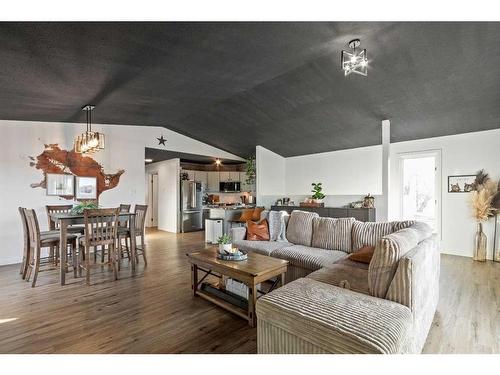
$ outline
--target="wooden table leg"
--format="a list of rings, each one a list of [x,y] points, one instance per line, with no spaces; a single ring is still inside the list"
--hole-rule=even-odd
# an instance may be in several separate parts
[[[194,296],[196,296],[196,294],[198,286],[198,269],[197,265],[193,264],[191,264],[191,284],[193,295]]]
[[[62,219],[60,221],[60,237],[59,241],[60,261],[60,279],[61,287],[65,285],[66,268],[67,256],[67,228],[68,224],[66,220]]]
[[[130,240],[130,250],[131,258],[132,272],[135,273],[136,269],[136,256],[137,252],[136,245],[135,222],[135,215],[131,215],[130,218],[129,222]]]
[[[281,286],[284,286],[286,282],[286,273],[282,273],[281,276]]]
[[[249,292],[248,305],[248,318],[249,324],[252,328],[256,326],[256,320],[255,307],[257,299],[257,285],[255,284],[251,284],[253,285],[248,285]]]

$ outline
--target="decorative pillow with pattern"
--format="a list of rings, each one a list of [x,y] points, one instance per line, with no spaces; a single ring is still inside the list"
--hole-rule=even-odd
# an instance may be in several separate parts
[[[289,219],[286,233],[286,237],[288,241],[294,244],[298,245],[311,246],[313,230],[313,219],[320,216],[316,213],[312,212],[307,212],[298,210],[294,210],[291,214]]]
[[[351,242],[351,233],[353,224],[355,220],[354,218],[333,218],[319,217],[313,219],[313,231],[312,246],[314,247],[333,250],[340,250],[349,253],[352,247]]]
[[[413,220],[406,220],[402,221],[396,221],[392,222],[393,226],[393,231],[396,232],[402,229],[404,229],[410,227],[415,224],[415,221]]]
[[[370,246],[376,246],[381,239],[386,235],[393,233],[393,222],[365,222],[355,221],[352,228],[352,252],[358,251],[362,247],[367,245]]]

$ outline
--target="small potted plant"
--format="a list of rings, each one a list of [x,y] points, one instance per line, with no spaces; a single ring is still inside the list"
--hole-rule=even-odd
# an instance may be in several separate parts
[[[219,252],[223,254],[226,253],[231,253],[232,247],[231,238],[229,235],[225,234],[224,234],[218,238],[217,241],[219,245]]]
[[[323,203],[325,195],[322,192],[322,183],[320,182],[318,183],[312,183],[312,187],[313,187],[312,191],[313,193],[312,198],[314,203]]]
[[[99,208],[98,204],[94,201],[84,201],[80,202],[71,209],[71,213],[74,214],[83,214],[85,210],[90,209],[97,209]]]

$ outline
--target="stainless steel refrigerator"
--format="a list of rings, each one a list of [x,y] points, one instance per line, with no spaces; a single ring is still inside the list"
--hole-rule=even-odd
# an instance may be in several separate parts
[[[203,229],[203,215],[202,198],[203,196],[202,183],[188,180],[182,180],[180,188],[180,196],[181,200],[180,205],[181,210],[180,214],[181,228],[182,232],[198,231]]]

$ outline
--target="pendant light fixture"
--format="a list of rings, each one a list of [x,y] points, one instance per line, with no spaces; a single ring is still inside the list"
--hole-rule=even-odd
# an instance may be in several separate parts
[[[89,105],[82,106],[82,110],[86,112],[86,131],[77,137],[74,142],[74,148],[76,152],[84,154],[91,154],[105,148],[105,135],[102,133],[92,131],[92,112],[96,106],[87,104]]]
[[[344,71],[345,77],[353,73],[359,74],[363,76],[367,76],[367,72],[368,62],[366,49],[356,50],[360,45],[360,39],[353,39],[348,44],[352,51],[346,51],[342,50],[341,55],[341,67]]]

